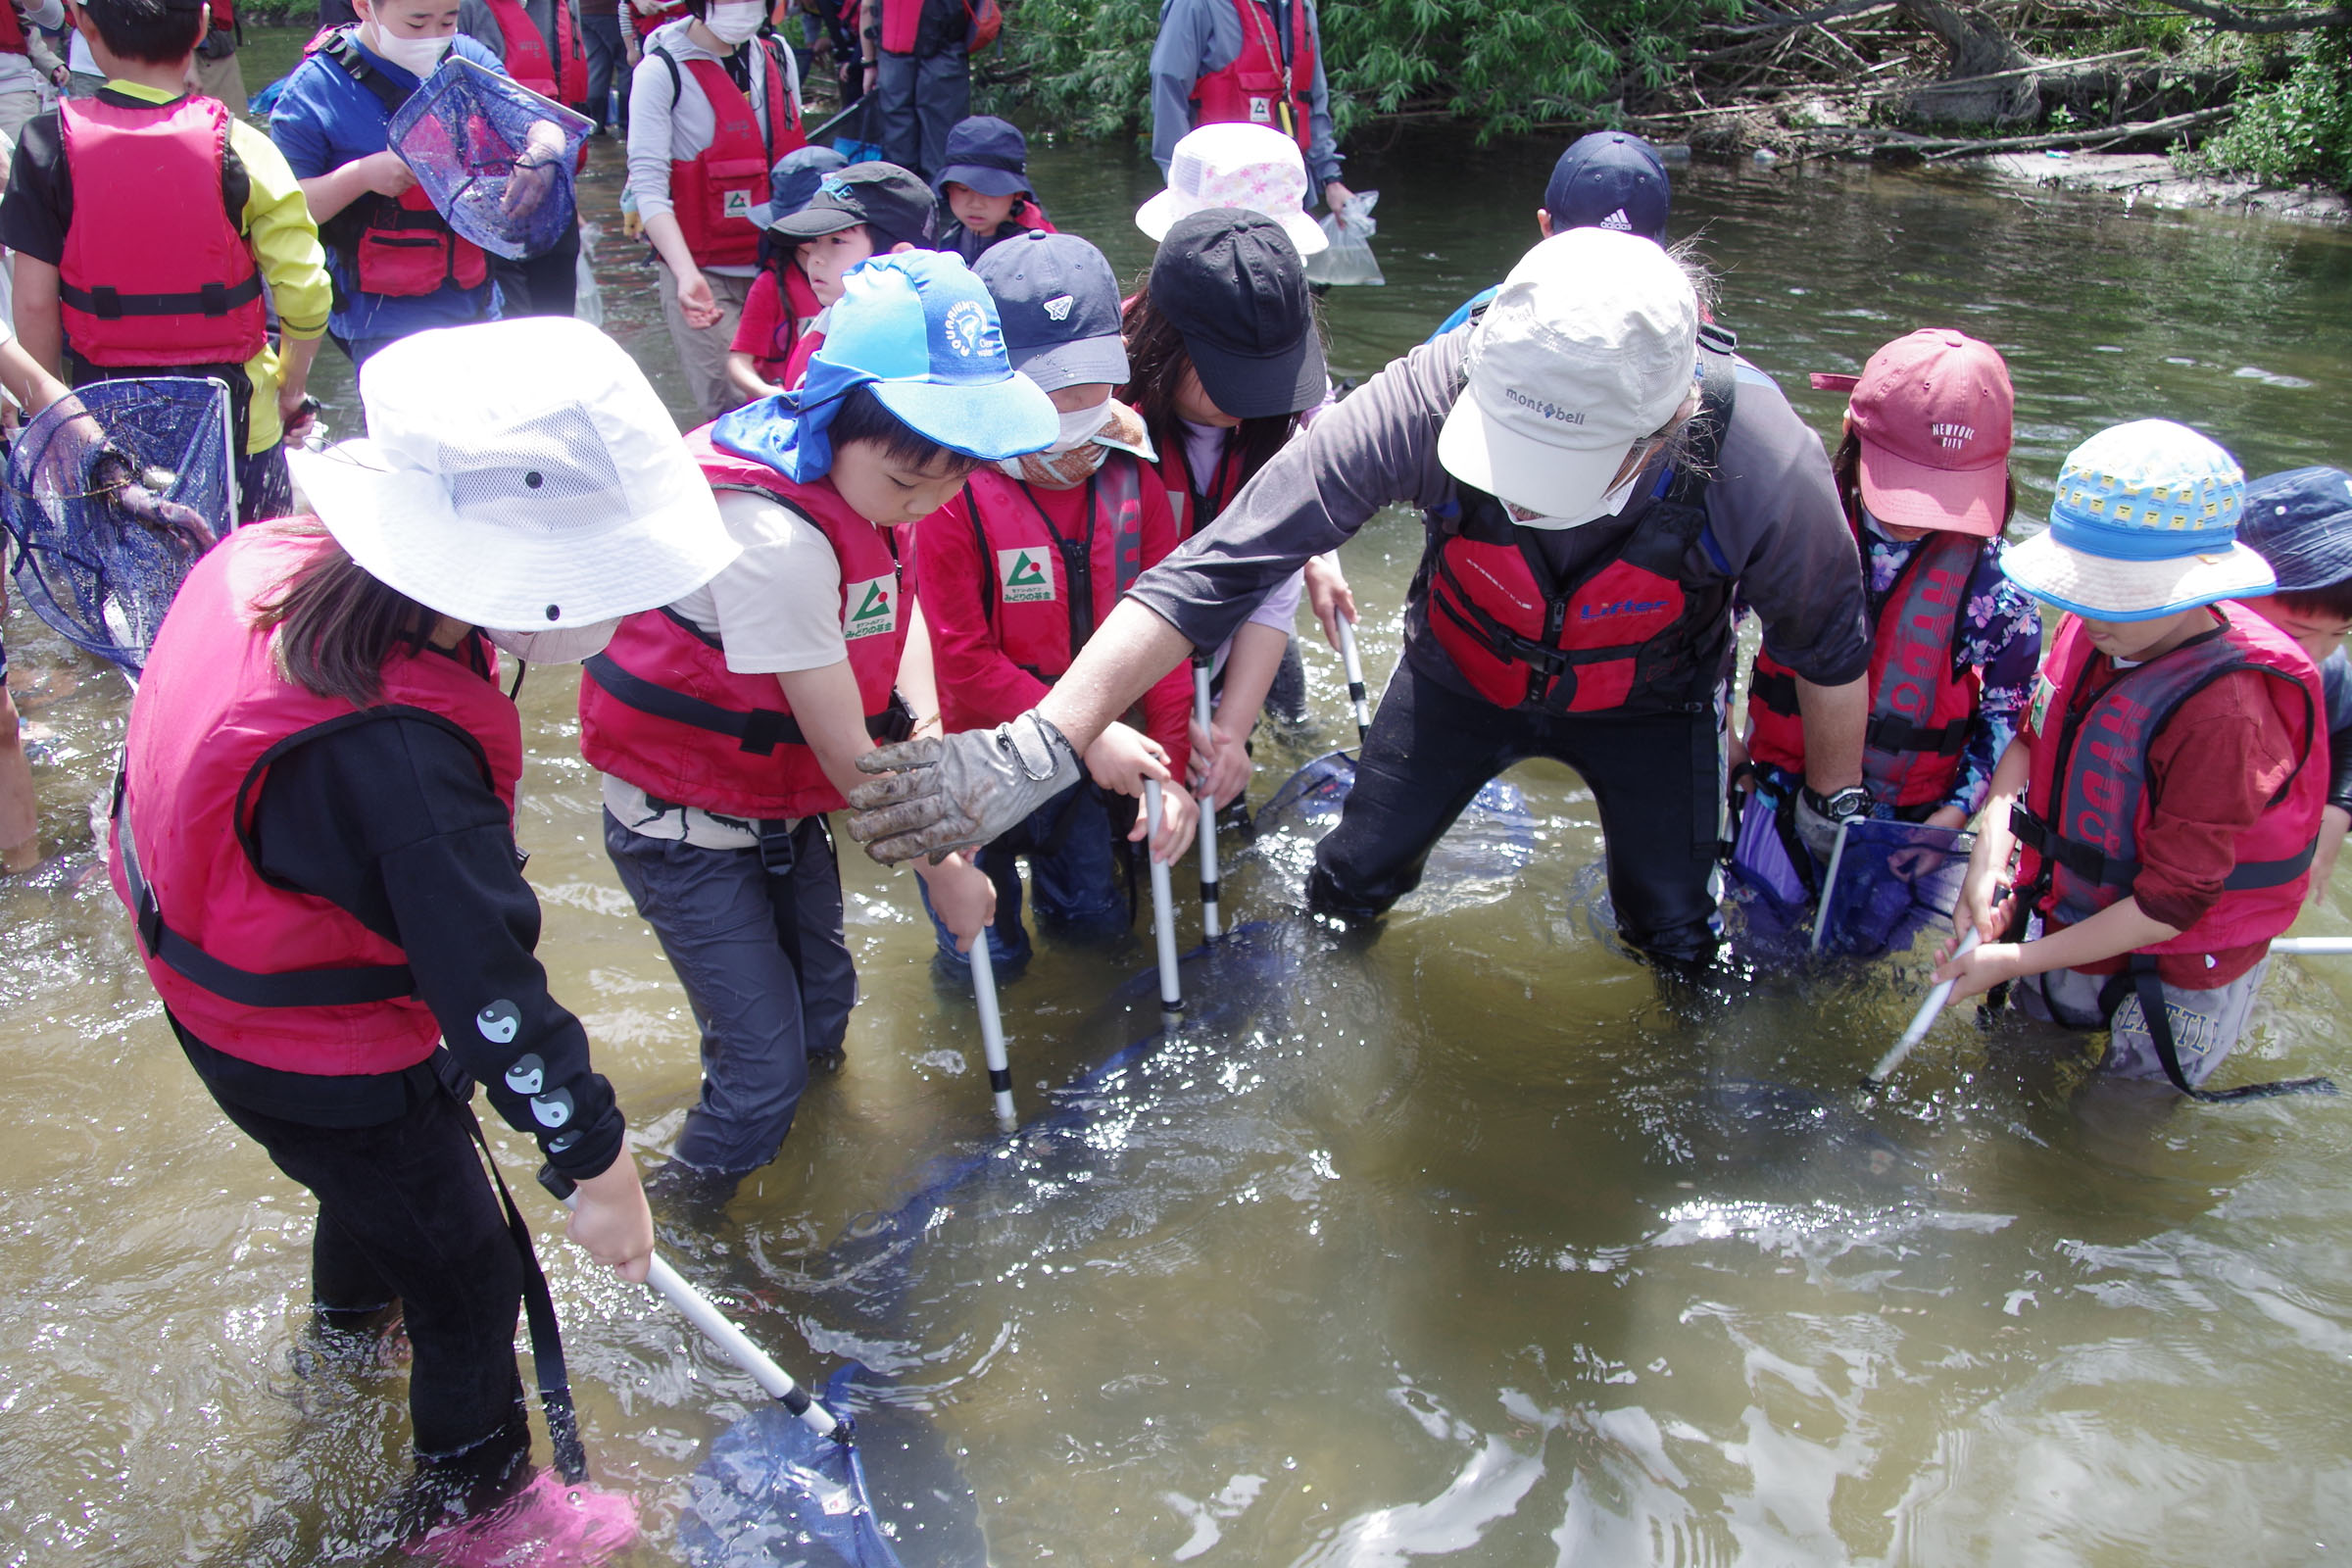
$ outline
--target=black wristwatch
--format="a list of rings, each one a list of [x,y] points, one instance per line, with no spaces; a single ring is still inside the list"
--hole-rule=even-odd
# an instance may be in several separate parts
[[[1825,819],[1832,822],[1840,822],[1868,815],[1871,803],[1867,791],[1857,784],[1838,790],[1825,798],[1809,786],[1802,787],[1802,795],[1808,807]]]

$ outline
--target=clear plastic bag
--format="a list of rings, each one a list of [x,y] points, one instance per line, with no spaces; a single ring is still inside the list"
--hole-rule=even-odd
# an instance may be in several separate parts
[[[602,226],[591,222],[581,225],[580,248],[576,266],[574,317],[592,326],[603,327],[605,320],[605,309],[594,269],[597,246],[603,238]]]
[[[1324,251],[1305,260],[1305,276],[1310,283],[1335,286],[1377,286],[1385,284],[1385,277],[1368,242],[1378,229],[1372,215],[1380,194],[1376,191],[1356,192],[1339,213],[1327,215],[1319,220],[1330,243]]]

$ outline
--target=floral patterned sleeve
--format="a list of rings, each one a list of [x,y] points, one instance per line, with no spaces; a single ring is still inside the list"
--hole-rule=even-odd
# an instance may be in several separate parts
[[[1963,660],[1981,670],[1982,684],[1978,712],[1967,741],[1953,789],[1944,803],[1974,816],[1984,804],[1994,766],[2016,733],[2030,702],[2041,653],[2042,625],[2038,606],[1999,570],[2000,543],[1996,539],[1982,557],[1972,579],[1959,651]]]

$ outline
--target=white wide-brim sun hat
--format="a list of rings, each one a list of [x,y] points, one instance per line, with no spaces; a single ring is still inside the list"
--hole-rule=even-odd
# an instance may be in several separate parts
[[[2071,548],[2048,530],[2007,548],[2000,561],[2004,573],[2034,597],[2088,618],[2122,623],[2152,619],[2222,600],[2266,594],[2277,587],[2274,571],[2262,556],[2243,544],[2230,543],[2212,553],[2159,561],[2120,561]]]
[[[1181,139],[1171,153],[1167,187],[1148,200],[1135,215],[1139,228],[1157,243],[1178,220],[1201,211],[1225,208],[1254,211],[1278,222],[1302,258],[1322,252],[1331,242],[1321,226],[1304,212],[1310,185],[1298,142],[1268,126],[1240,122],[1224,122],[1200,126]]]
[[[359,377],[368,435],[318,454],[288,452],[294,477],[328,532],[372,576],[432,610],[473,625],[500,630],[541,630],[596,623],[668,604],[708,582],[741,554],[663,404],[629,356],[600,330],[572,318],[535,317],[419,332],[386,347],[368,362]]]

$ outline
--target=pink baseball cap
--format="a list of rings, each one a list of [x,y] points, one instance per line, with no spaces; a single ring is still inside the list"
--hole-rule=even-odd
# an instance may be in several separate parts
[[[2007,464],[2013,437],[2014,392],[2004,360],[1991,346],[1950,328],[1924,328],[1884,346],[1873,355],[1853,387],[1848,416],[1860,442],[1859,479],[1863,502],[1876,518],[1897,526],[1945,530],[1985,537],[1999,534],[2006,519],[2009,479]]]

